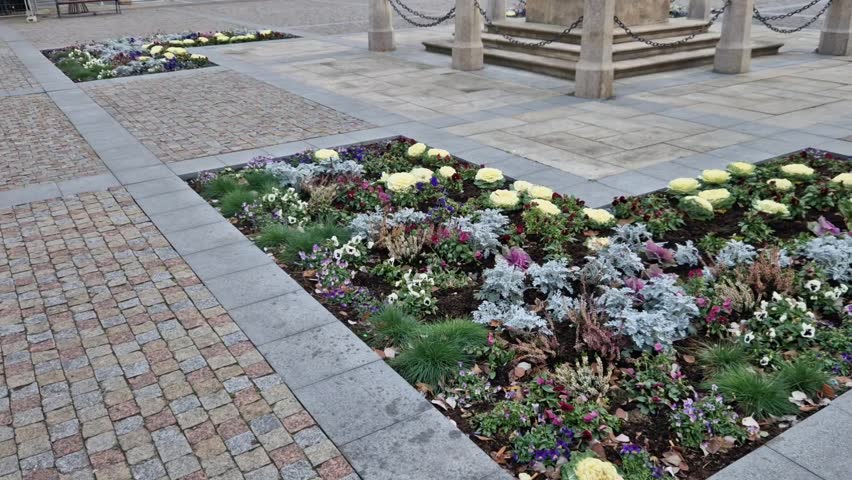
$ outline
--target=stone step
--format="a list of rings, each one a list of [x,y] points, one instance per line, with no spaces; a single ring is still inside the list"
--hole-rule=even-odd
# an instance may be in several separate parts
[[[640,75],[689,68],[713,63],[715,47],[656,55],[651,57],[626,59],[614,62],[615,78],[623,78]],[[493,48],[484,48],[485,63],[500,65],[562,78],[573,79],[576,67],[576,61],[543,56],[528,53],[509,51]],[[755,40],[752,53],[754,57],[776,55],[782,43]],[[445,54],[451,54],[453,40],[424,41],[426,51]]]
[[[718,42],[720,34],[711,32],[700,34],[686,44],[675,47],[654,47],[638,41],[621,43],[613,45],[613,59],[617,61],[654,56],[669,53],[710,48],[714,48]],[[580,45],[576,44],[554,42],[542,47],[531,47],[514,43],[499,34],[493,33],[482,33],[482,41],[485,47],[514,52],[523,53],[574,61],[579,60]],[[685,37],[658,38],[654,41],[666,43],[671,43]],[[534,39],[521,38],[517,40],[528,45],[537,41]]]
[[[537,23],[517,19],[511,20],[496,21],[486,27],[488,33],[506,33],[514,36],[538,40],[552,39],[556,35],[562,32],[566,26]],[[706,22],[698,20],[680,19],[673,19],[667,23],[646,25],[630,27],[634,33],[643,37],[654,40],[665,38],[686,36],[705,27]],[[582,26],[575,29],[570,33],[559,38],[557,43],[581,44]],[[624,30],[616,27],[614,31],[614,43],[624,43],[634,41]]]

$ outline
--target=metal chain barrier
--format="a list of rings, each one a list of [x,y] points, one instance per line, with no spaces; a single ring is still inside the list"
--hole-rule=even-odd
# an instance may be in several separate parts
[[[570,32],[582,24],[583,20],[583,16],[581,16],[569,26],[559,33],[548,39],[537,42],[529,43],[518,40],[518,38],[508,34],[499,32],[499,27],[496,27],[488,16],[484,8],[480,5],[478,0],[474,0],[474,8],[477,9],[484,19],[487,26],[498,28],[498,34],[508,41],[510,43],[517,46],[537,48],[543,47],[555,42],[564,37],[570,34]]]
[[[616,15],[614,18],[615,23],[626,32],[625,33],[635,40],[646,44],[650,46],[662,48],[670,48],[679,46],[687,43],[692,40],[700,34],[706,33],[709,29],[731,5],[732,0],[727,0],[722,8],[714,10],[713,15],[707,23],[699,30],[683,38],[673,42],[659,42],[642,37],[634,32]]]
[[[799,9],[783,14],[771,16],[763,16],[755,5],[753,8],[753,15],[755,19],[774,32],[782,34],[789,34],[796,33],[807,28],[817,21],[828,9],[832,5],[832,0],[828,0],[825,6],[812,18],[798,27],[790,28],[784,28],[775,26],[770,23],[771,20],[776,20],[789,18],[814,6],[822,0],[815,0]]]
[[[415,27],[426,28],[436,26],[455,17],[455,7],[451,8],[445,15],[439,17],[429,16],[417,11],[406,5],[399,0],[388,0],[391,6],[398,15],[405,21]],[[405,14],[402,10],[403,10],[416,17],[426,20],[430,20],[430,23],[421,23]]]

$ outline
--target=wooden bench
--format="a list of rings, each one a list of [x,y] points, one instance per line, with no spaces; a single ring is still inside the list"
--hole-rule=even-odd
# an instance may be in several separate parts
[[[85,4],[90,3],[114,3],[115,9],[115,13],[121,13],[121,6],[118,0],[55,0],[57,16],[61,18],[61,14],[60,5],[68,5],[68,9],[67,14],[81,14],[90,12]],[[92,14],[96,15],[99,12],[93,11]]]

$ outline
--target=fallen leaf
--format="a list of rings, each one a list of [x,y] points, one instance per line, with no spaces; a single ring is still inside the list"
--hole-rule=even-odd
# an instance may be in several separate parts
[[[804,405],[808,400],[808,398],[806,394],[800,391],[793,391],[788,399],[790,402],[800,406]]]
[[[379,349],[373,349],[374,353],[376,353],[381,359],[385,359],[386,357],[385,353],[383,350]]]
[[[418,382],[415,386],[418,391],[425,394],[432,394],[433,392],[431,387],[427,384]]]
[[[663,454],[663,461],[670,465],[679,466],[682,462],[682,457],[676,452],[671,450]]]
[[[392,347],[386,347],[383,352],[386,358],[391,359],[395,358],[396,354],[396,350]]]
[[[696,362],[696,358],[694,356],[685,354],[682,357],[685,362],[689,364],[693,364]]]
[[[623,443],[628,443],[630,442],[630,438],[626,435],[625,434],[621,434],[613,438],[617,441]]]
[[[627,421],[629,417],[629,414],[621,408],[617,408],[615,412],[615,416],[620,419]]]
[[[316,270],[306,270],[302,272],[302,276],[305,278],[311,278],[315,276],[316,274]]]
[[[444,410],[446,411],[450,409],[446,402],[442,399],[440,398],[436,398],[431,401],[431,403],[440,407]]]
[[[515,367],[513,371],[513,373],[514,377],[519,379],[523,377],[526,374],[527,370],[520,367]]]
[[[825,383],[822,387],[821,391],[822,395],[828,398],[834,398],[836,395],[835,391],[830,385],[826,384]]]
[[[590,446],[590,449],[602,460],[606,461],[607,459],[604,447],[601,443],[597,442]]]
[[[724,442],[721,437],[712,437],[709,441],[705,442],[700,446],[705,456],[717,453],[722,447]]]

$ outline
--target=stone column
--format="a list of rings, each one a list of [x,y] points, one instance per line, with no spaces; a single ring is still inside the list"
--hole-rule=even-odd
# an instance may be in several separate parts
[[[575,83],[575,95],[580,98],[605,99],[614,95],[614,69],[612,58],[615,0],[585,0],[582,30],[580,58],[576,66]]]
[[[368,32],[368,47],[370,51],[383,52],[395,50],[395,46],[392,19],[393,14],[388,0],[369,0],[369,14],[370,24]]]
[[[456,0],[455,32],[452,50],[452,69],[467,71],[482,69],[484,64],[484,52],[481,37],[481,14],[474,6],[474,0]]]
[[[492,22],[497,21],[501,21],[505,20],[506,16],[507,4],[506,0],[488,0],[486,4],[486,11],[489,17]]]
[[[711,0],[690,0],[688,11],[688,19],[693,20],[698,20],[707,21],[709,20],[712,8],[711,4]]]
[[[827,12],[827,16],[821,33],[818,51],[819,54],[841,56],[852,55],[852,0],[833,0],[832,4]]]
[[[716,49],[714,64],[714,71],[721,73],[736,74],[750,71],[752,47],[751,37],[753,6],[753,0],[734,0],[724,13],[721,37]]]

